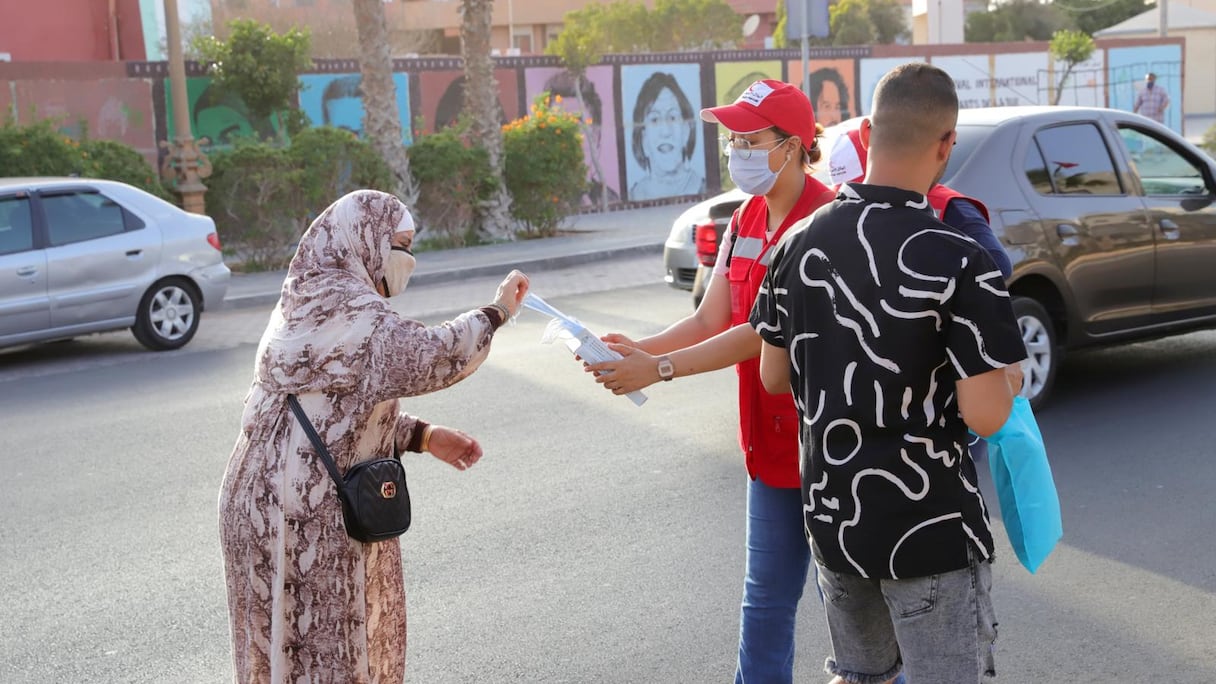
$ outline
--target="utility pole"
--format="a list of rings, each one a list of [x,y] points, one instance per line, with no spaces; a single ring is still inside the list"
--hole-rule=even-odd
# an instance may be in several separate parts
[[[1159,37],[1165,37],[1168,35],[1168,0],[1158,0],[1159,18]]]
[[[177,0],[164,0],[164,7],[170,83],[172,94],[173,116],[175,134],[173,142],[161,141],[161,147],[168,150],[168,156],[162,170],[165,175],[171,173],[176,182],[176,189],[180,194],[183,210],[198,214],[205,214],[204,195],[207,189],[201,179],[211,174],[211,164],[199,148],[191,129],[184,56],[182,51],[180,25]]]

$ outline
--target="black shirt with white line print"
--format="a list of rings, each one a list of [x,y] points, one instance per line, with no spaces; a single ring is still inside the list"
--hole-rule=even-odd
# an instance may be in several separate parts
[[[819,561],[831,570],[875,578],[911,578],[966,568],[970,545],[980,558],[991,558],[993,542],[955,394],[955,381],[1021,361],[1026,354],[1000,270],[979,243],[934,218],[925,196],[891,187],[853,184],[843,186],[836,200],[794,227],[776,249],[749,322],[768,343],[790,351],[792,388],[802,421],[800,462],[806,529]]]

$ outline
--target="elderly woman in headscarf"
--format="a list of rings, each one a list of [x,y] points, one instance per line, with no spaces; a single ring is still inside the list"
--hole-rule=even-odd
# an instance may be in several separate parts
[[[287,396],[294,393],[343,473],[355,464],[402,451],[427,452],[463,471],[483,454],[476,440],[457,430],[428,423],[398,410],[398,397],[418,395],[446,388],[472,373],[487,356],[494,331],[517,312],[528,287],[527,277],[515,270],[500,284],[494,302],[433,327],[398,316],[385,298],[403,290],[415,263],[410,248],[415,227],[406,206],[392,195],[366,190],[347,194],[325,210],[302,237],[260,346],[239,434],[224,477],[219,507],[236,679],[241,682],[402,682],[405,668],[406,614],[400,541],[360,543],[347,535],[336,487],[287,403]]]

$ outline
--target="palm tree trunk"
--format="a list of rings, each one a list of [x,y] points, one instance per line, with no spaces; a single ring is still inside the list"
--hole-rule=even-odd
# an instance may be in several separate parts
[[[417,187],[409,168],[409,160],[405,147],[392,71],[392,60],[382,0],[353,0],[359,46],[364,112],[364,130],[373,147],[383,158],[394,174],[398,186],[392,190],[408,204],[413,205],[417,198]]]
[[[480,205],[481,231],[488,238],[497,240],[514,238],[509,210],[511,198],[503,181],[504,151],[493,61],[490,45],[493,0],[460,0],[462,51],[466,81],[465,92],[465,110],[470,119],[472,137],[487,151],[492,169],[497,179],[497,187],[491,197]]]

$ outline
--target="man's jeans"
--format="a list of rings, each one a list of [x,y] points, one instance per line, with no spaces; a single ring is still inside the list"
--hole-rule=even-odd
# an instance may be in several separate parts
[[[745,588],[742,603],[739,651],[735,684],[788,684],[793,680],[795,617],[798,603],[802,595],[810,565],[810,550],[804,531],[801,489],[772,488],[758,480],[750,480],[748,486],[747,511]]]
[[[901,665],[913,683],[970,684],[989,681],[995,674],[992,651],[997,627],[990,596],[992,562],[979,559],[972,552],[969,567],[937,575],[898,580],[874,580],[830,570],[817,563],[818,580],[825,602],[833,653],[825,664],[825,670],[859,684],[879,684],[898,673]]]

